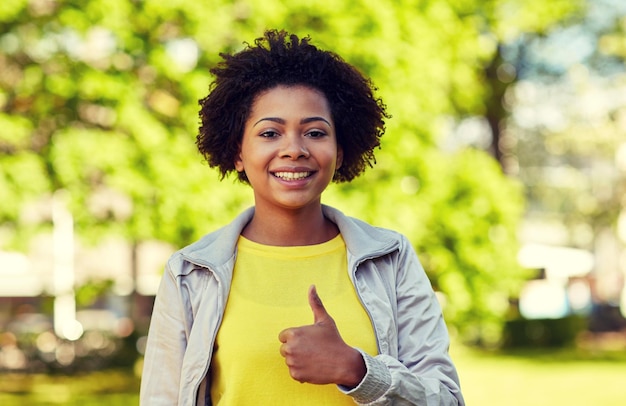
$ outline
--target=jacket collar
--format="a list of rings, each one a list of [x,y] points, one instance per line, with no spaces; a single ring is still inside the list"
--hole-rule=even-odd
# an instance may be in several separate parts
[[[393,231],[376,227],[356,218],[346,216],[340,211],[332,207],[323,205],[322,207],[324,215],[338,226],[347,247],[348,252],[358,261],[362,259],[375,257],[387,254],[394,250],[399,246],[398,241],[398,234]]]
[[[240,214],[229,224],[217,230],[206,235],[196,242],[191,244],[179,251],[183,259],[194,264],[201,265],[214,270],[220,268],[231,261],[236,253],[237,241],[242,231],[251,219],[254,213],[254,207],[251,207]]]
[[[363,259],[377,257],[388,253],[398,248],[398,234],[393,231],[372,226],[365,222],[345,215],[340,210],[322,204],[322,209],[325,216],[337,225],[346,244],[347,249],[353,260],[357,262]],[[196,242],[179,251],[183,259],[194,264],[204,266],[217,271],[224,266],[232,264],[236,250],[238,239],[243,229],[254,216],[254,207],[250,207],[240,214],[229,224],[205,236]]]

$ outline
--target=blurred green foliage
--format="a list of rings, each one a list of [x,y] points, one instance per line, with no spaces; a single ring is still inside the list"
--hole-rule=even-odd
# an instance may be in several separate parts
[[[107,292],[110,292],[114,285],[114,281],[110,279],[103,279],[99,280],[89,280],[85,282],[75,290],[75,294],[76,304],[78,308],[87,308],[95,303],[99,299],[105,296]]]
[[[526,35],[509,48],[509,56],[515,55],[516,64],[523,67],[517,84],[507,99],[516,108],[506,124],[511,154],[516,156],[519,178],[524,184],[529,204],[526,213],[527,224],[551,225],[564,231],[553,243],[585,249],[595,253],[598,259],[594,272],[621,272],[618,266],[602,265],[607,256],[603,249],[603,238],[611,234],[618,245],[626,241],[626,233],[619,219],[626,211],[626,155],[625,132],[626,102],[623,96],[626,90],[626,2],[619,0],[587,1],[585,12],[553,28],[549,35]],[[615,299],[598,298],[600,302]]]
[[[206,94],[211,78],[207,69],[219,60],[218,53],[238,50],[261,35],[266,28],[282,28],[300,35],[310,34],[316,44],[335,51],[372,78],[392,115],[375,168],[351,184],[331,187],[325,201],[374,224],[398,229],[412,239],[435,287],[446,294],[446,319],[465,339],[477,342],[496,342],[508,307],[508,297],[515,294],[523,275],[516,262],[516,228],[524,207],[520,186],[503,175],[497,163],[486,152],[463,148],[447,153],[438,146],[447,121],[483,114],[491,96],[484,70],[496,54],[498,44],[527,32],[540,32],[581,5],[579,1],[465,0],[406,0],[400,1],[318,0],[300,4],[276,0],[225,1],[99,0],[4,0],[0,6],[0,245],[25,250],[31,237],[50,225],[49,198],[59,188],[69,191],[76,232],[80,239],[95,243],[106,234],[122,235],[132,242],[158,238],[181,247],[227,221],[252,202],[248,188],[233,181],[218,182],[218,175],[203,164],[194,144],[197,127],[197,100]]]

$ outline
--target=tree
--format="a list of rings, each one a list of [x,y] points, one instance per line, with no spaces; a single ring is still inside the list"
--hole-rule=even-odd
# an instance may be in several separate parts
[[[122,235],[132,243],[154,238],[181,246],[224,223],[252,201],[247,187],[222,181],[202,163],[193,145],[197,127],[197,100],[206,94],[210,78],[207,68],[218,60],[217,52],[238,50],[270,27],[280,27],[299,34],[310,34],[316,44],[336,51],[371,76],[392,115],[376,168],[352,184],[332,188],[327,199],[349,214],[405,232],[414,243],[436,288],[445,293],[447,319],[467,340],[495,341],[505,313],[508,298],[523,278],[516,261],[516,227],[523,210],[520,186],[506,177],[488,154],[454,140],[454,150],[440,148],[446,128],[465,119],[484,115],[490,96],[483,68],[495,58],[498,42],[527,31],[541,30],[572,10],[573,1],[555,0],[551,2],[510,0],[410,1],[320,0],[298,5],[272,0],[191,2],[111,0],[68,1],[12,0],[0,5],[0,129],[1,168],[0,173],[2,244],[6,247],[20,247],[50,222],[38,209],[58,189],[68,190],[79,237],[94,242],[111,233]]]
[[[528,218],[544,220],[557,219],[566,227],[568,236],[561,243],[590,250],[594,249],[594,238],[604,229],[615,228],[620,213],[623,209],[623,196],[626,189],[626,175],[618,166],[620,161],[618,154],[624,143],[623,117],[626,111],[626,103],[623,98],[626,73],[624,66],[624,23],[626,8],[622,1],[602,0],[589,3],[586,12],[562,22],[543,35],[527,35],[509,44],[507,52],[509,61],[519,66],[519,82],[511,88],[508,95],[513,113],[507,123],[509,144],[513,146],[510,151],[517,163],[517,175],[526,186],[525,190],[529,203]]]

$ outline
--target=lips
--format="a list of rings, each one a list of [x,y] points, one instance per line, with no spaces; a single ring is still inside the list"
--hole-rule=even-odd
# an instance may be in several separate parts
[[[278,178],[285,180],[300,180],[308,177],[313,173],[309,171],[290,172],[288,171],[280,171],[278,172],[274,172],[273,175]]]

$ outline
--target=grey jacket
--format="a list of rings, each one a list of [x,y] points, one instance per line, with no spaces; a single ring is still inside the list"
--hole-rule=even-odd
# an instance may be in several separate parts
[[[347,246],[350,276],[363,305],[372,319],[380,355],[372,356],[362,352],[367,368],[363,381],[355,389],[338,388],[353,398],[358,404],[379,405],[416,405],[433,406],[464,405],[456,370],[448,354],[449,338],[439,305],[426,275],[409,241],[402,235],[393,231],[374,227],[323,205],[324,215],[337,225]],[[175,253],[169,260],[156,297],[146,348],[140,398],[140,405],[210,405],[208,373],[215,338],[221,322],[229,292],[236,255],[237,238],[254,213],[253,207],[240,215],[233,222]]]

